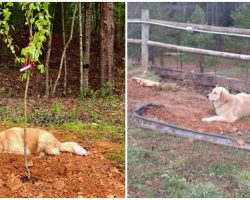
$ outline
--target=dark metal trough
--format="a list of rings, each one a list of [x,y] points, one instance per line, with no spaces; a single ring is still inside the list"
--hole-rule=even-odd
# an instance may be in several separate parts
[[[208,133],[204,132],[199,132],[192,130],[182,128],[175,125],[169,124],[165,122],[160,121],[144,116],[142,116],[142,112],[149,107],[154,107],[158,108],[161,107],[165,107],[165,106],[157,104],[149,104],[145,105],[142,105],[133,110],[132,113],[133,120],[141,127],[153,130],[158,131],[171,135],[187,138],[191,138],[195,140],[199,140],[208,142],[221,145],[233,147],[243,149],[250,150],[250,142],[249,140],[245,140],[235,137],[217,134]]]

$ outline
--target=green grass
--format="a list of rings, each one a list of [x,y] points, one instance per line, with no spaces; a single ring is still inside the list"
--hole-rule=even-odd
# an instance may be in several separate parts
[[[219,176],[223,176],[228,174],[231,170],[231,166],[229,164],[224,161],[222,161],[212,164],[211,168],[210,166],[210,171],[212,175]]]
[[[232,173],[233,181],[235,182],[236,186],[239,190],[238,193],[238,197],[247,198],[249,198],[250,196],[250,171],[248,170],[233,170]]]
[[[125,156],[124,158],[125,152],[125,146],[123,145],[124,146],[120,146],[122,147],[118,149],[114,149],[109,152],[107,158],[108,156],[108,159],[117,161],[122,169],[123,168],[125,167]]]
[[[173,176],[172,176],[165,180],[164,185],[163,187],[167,195],[171,197],[182,198],[217,198],[222,197],[225,195],[223,193],[217,186],[210,182],[203,183],[199,182],[187,182],[185,179]]]
[[[128,197],[151,197],[166,198],[181,197],[198,198],[241,197],[250,197],[250,174],[248,170],[250,166],[250,159],[249,152],[237,149],[220,146],[198,141],[191,144],[185,139],[171,136],[150,130],[139,128],[129,118],[128,135]],[[151,146],[155,147],[152,153]],[[147,155],[145,159],[145,154]]]

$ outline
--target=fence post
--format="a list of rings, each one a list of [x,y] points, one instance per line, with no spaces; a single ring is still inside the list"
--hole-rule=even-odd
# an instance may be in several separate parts
[[[144,72],[148,71],[148,47],[147,42],[149,39],[149,25],[144,23],[142,23],[141,38],[142,38],[141,47],[141,62],[143,69],[144,67]],[[141,13],[141,17],[142,21],[148,21],[149,19],[149,10],[147,10],[143,9]]]

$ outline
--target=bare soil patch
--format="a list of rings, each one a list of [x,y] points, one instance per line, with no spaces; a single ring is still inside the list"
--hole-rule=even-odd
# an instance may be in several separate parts
[[[176,125],[185,128],[195,130],[201,132],[208,132],[218,134],[225,134],[239,137],[244,138],[249,138],[250,135],[246,133],[249,129],[250,118],[247,117],[240,119],[233,123],[215,122],[210,123],[202,122],[202,118],[211,116],[215,114],[214,108],[212,103],[208,101],[204,92],[199,92],[190,86],[178,85],[178,91],[158,91],[154,89],[142,87],[131,80],[131,76],[129,79],[129,88],[134,88],[129,90],[129,100],[128,100],[130,108],[134,108],[133,103],[136,107],[140,104],[155,103],[164,105],[167,109],[161,108],[154,108],[156,107],[148,108],[143,114],[152,118],[164,121],[168,123]]]
[[[29,162],[33,179],[32,181],[26,182],[22,177],[25,173],[23,165],[23,156],[11,154],[0,154],[0,198],[21,197],[30,197],[63,198],[61,197],[82,198],[93,197],[97,198],[114,197],[119,197],[121,198],[125,196],[125,179],[124,170],[119,168],[117,162],[107,159],[107,156],[110,151],[117,148],[119,144],[105,141],[83,140],[79,138],[75,140],[89,151],[89,155],[85,156],[79,156],[69,153],[62,153],[58,156],[38,155],[33,155],[29,156]],[[56,130],[50,131],[61,141],[69,141],[71,134],[67,134],[62,137]]]

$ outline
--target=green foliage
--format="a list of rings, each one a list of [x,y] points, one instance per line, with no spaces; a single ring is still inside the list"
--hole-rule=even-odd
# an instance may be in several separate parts
[[[84,89],[83,87],[83,89],[79,97],[80,97],[80,99],[87,97],[90,97],[94,95],[94,91],[90,88],[85,87]]]
[[[96,97],[102,97],[109,96],[111,91],[112,91],[112,82],[111,84],[108,80],[101,89],[96,91],[95,93]]]
[[[10,8],[13,7],[13,3],[10,2],[6,3],[2,3],[1,1],[0,6],[0,35],[4,36],[3,37],[3,41],[7,44],[7,46],[15,56],[16,58],[16,53],[15,46],[13,44],[13,39],[10,35],[10,33],[11,27],[14,31],[14,27],[9,25],[10,21],[11,11],[10,13]]]
[[[30,43],[28,47],[22,49],[21,54],[23,55],[22,62],[24,61],[27,54],[29,53],[30,57],[29,56],[30,61],[39,61],[39,58],[42,54],[43,43],[46,41],[46,37],[48,37],[50,33],[50,29],[51,23],[50,21],[51,17],[49,13],[49,3],[45,2],[41,3],[42,2],[34,3],[24,3],[26,2],[22,3],[22,8],[25,12],[26,20],[25,25],[29,25],[28,26],[33,28],[32,32],[34,32],[31,38],[30,39]],[[43,64],[38,64],[38,68],[42,74],[44,72],[44,68]]]
[[[60,101],[56,101],[53,106],[52,109],[53,112],[58,113],[62,112],[62,105]]]
[[[4,93],[6,89],[4,88],[6,87],[0,87],[0,95]]]
[[[182,40],[181,44],[185,46],[189,46],[204,49],[211,49],[213,45],[212,41],[214,37],[210,34],[198,33],[187,33],[183,40]],[[181,57],[182,58],[178,57],[184,61],[189,62],[194,62],[192,61],[198,62],[201,69],[201,71],[203,71],[203,67],[207,66],[208,67],[213,65],[217,63],[217,59],[215,58],[210,57],[201,55],[186,55],[186,54]],[[198,6],[197,6],[190,18],[190,23],[199,24],[207,24],[206,20],[205,19],[205,14],[203,10],[203,9]]]
[[[3,117],[4,111],[5,111],[4,107],[0,106],[0,119],[4,118]]]
[[[243,54],[249,54],[250,48],[250,39],[248,38],[242,38],[236,37],[224,36],[223,41],[224,39],[224,46],[226,51],[238,53]],[[250,3],[245,3],[243,7],[242,5],[239,10],[235,12],[234,11],[232,15],[234,27],[250,29],[250,22],[249,17],[250,19]],[[243,61],[237,61],[236,60],[235,65],[243,68],[249,67],[249,64]]]
[[[25,25],[29,26],[32,35],[30,35],[30,41],[29,45],[21,50],[21,57],[17,56],[16,53],[15,47],[13,44],[13,39],[10,34],[10,30],[15,28],[10,24],[10,19],[11,13],[10,9],[14,4],[9,2],[7,3],[0,3],[0,34],[3,35],[4,41],[7,45],[7,46],[15,56],[15,62],[22,63],[25,61],[27,53],[29,56],[29,61],[35,61],[39,62],[39,58],[42,54],[43,44],[46,40],[50,33],[50,29],[51,23],[50,21],[51,17],[49,13],[49,7],[50,3],[46,2],[39,2],[35,3],[27,2],[19,2],[20,8],[25,14]],[[42,73],[44,72],[44,66],[40,63],[38,66],[39,71]],[[27,78],[27,72],[22,75],[23,80]]]
[[[125,12],[126,14],[125,9],[125,3],[123,2],[114,2],[114,21],[118,30],[117,34],[117,38],[120,42],[124,43],[125,39]]]

